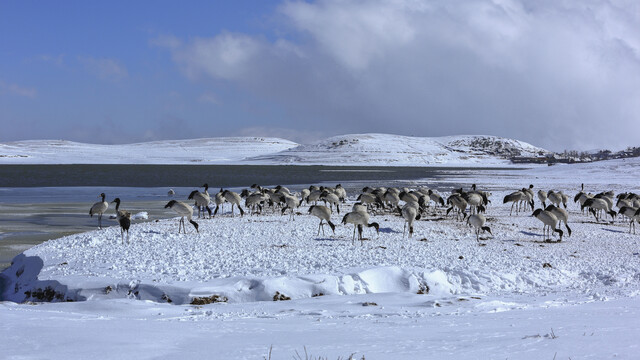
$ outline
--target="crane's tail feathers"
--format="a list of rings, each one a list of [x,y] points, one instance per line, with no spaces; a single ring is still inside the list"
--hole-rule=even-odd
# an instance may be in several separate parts
[[[195,228],[198,233],[199,233],[199,227],[198,223],[194,222],[196,221],[190,220],[189,221]]]

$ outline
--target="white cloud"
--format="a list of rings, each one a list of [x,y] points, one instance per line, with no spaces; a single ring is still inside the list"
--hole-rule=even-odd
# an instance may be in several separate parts
[[[34,98],[37,96],[37,90],[34,88],[21,86],[21,85],[11,83],[7,83],[1,80],[0,81],[0,95],[5,94],[10,94],[19,96],[23,97]]]
[[[220,105],[221,103],[217,96],[214,93],[210,92],[205,92],[199,96],[198,101],[204,103],[208,103],[216,105]]]
[[[117,82],[127,78],[128,76],[128,72],[125,66],[115,59],[106,58],[78,57],[79,62],[84,65],[85,69],[93,74],[102,80]]]
[[[59,66],[63,65],[65,56],[64,54],[55,55],[47,54],[42,54],[37,58],[41,61],[55,64],[55,65]]]
[[[185,45],[175,49],[174,54],[174,59],[183,66],[186,73],[191,77],[197,77],[203,73],[213,77],[225,79],[235,79],[245,76],[253,60],[262,52],[266,50],[261,41],[242,34],[223,33],[211,39],[197,38]]]
[[[281,106],[287,115],[275,127],[331,134],[351,132],[384,132],[429,136],[463,133],[485,133],[516,138],[556,149],[604,146],[611,143],[637,145],[637,133],[640,129],[640,89],[637,85],[640,72],[640,4],[631,0],[574,2],[568,1],[481,0],[452,1],[377,0],[373,1],[341,0],[323,0],[312,2],[292,1],[283,3],[279,9],[278,26],[289,30],[273,41],[244,34],[221,33],[212,38],[198,38],[169,48],[175,60],[192,79],[227,80],[253,95]]]

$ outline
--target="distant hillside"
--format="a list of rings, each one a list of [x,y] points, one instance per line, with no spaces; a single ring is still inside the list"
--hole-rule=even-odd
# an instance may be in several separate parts
[[[221,137],[186,140],[170,140],[131,144],[109,145],[90,144],[56,140],[36,140],[4,143],[0,144],[0,164],[190,164],[194,163],[211,164],[222,164],[235,163],[249,157],[277,152],[299,145],[286,139],[259,137]]]
[[[162,141],[117,145],[101,145],[52,140],[37,140],[6,143],[0,144],[0,164],[272,164],[335,165],[456,166],[508,166],[512,157],[538,157],[548,155],[548,151],[520,141],[492,136],[413,137],[383,134],[354,134],[331,137],[308,145],[301,145],[284,139],[256,137],[236,137]]]
[[[259,156],[247,160],[251,162],[299,164],[328,164],[355,165],[359,164],[378,165],[415,166],[437,165],[448,166],[462,165],[460,166],[508,165],[512,163],[508,160],[513,156],[530,157],[543,156],[551,152],[520,141],[492,136],[413,137],[383,134],[352,134],[332,137],[309,145],[300,145],[277,153]]]

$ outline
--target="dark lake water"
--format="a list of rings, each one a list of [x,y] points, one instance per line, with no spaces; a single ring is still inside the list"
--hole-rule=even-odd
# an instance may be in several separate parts
[[[249,186],[255,183],[262,185],[289,184],[314,184],[320,182],[360,181],[376,181],[384,182],[392,180],[435,179],[468,169],[462,168],[414,167],[399,167],[377,166],[365,167],[331,166],[254,165],[41,165],[0,165],[0,187],[61,187],[92,186],[141,187],[186,187],[199,186],[206,182],[213,187],[238,187]],[[472,169],[479,172],[496,170],[495,169]]]
[[[8,266],[13,257],[32,246],[48,240],[71,234],[96,229],[97,219],[89,217],[88,210],[102,191],[107,195],[107,202],[119,196],[128,209],[134,213],[145,211],[149,214],[149,221],[160,218],[168,218],[176,215],[163,208],[169,198],[167,192],[171,187],[176,193],[172,198],[185,200],[190,191],[208,182],[211,194],[222,187],[237,191],[256,183],[263,186],[287,185],[291,190],[298,191],[312,184],[335,186],[338,182],[344,186],[350,196],[355,197],[364,186],[382,186],[413,187],[424,185],[446,192],[463,184],[469,184],[479,178],[490,176],[508,169],[395,167],[292,166],[172,165],[0,165],[0,270]],[[116,225],[115,220],[109,220],[105,213],[103,224],[107,226]]]

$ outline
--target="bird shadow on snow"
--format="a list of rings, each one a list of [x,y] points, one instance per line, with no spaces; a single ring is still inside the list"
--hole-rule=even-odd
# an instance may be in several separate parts
[[[330,241],[332,242],[340,240],[341,239],[336,238],[324,237],[317,237],[312,240],[322,242],[326,241]]]
[[[379,230],[380,233],[401,233],[401,231],[395,230],[391,228],[386,228],[380,227]]]
[[[524,231],[520,231],[520,233],[524,235],[538,237],[542,237],[542,235],[540,234]]]

